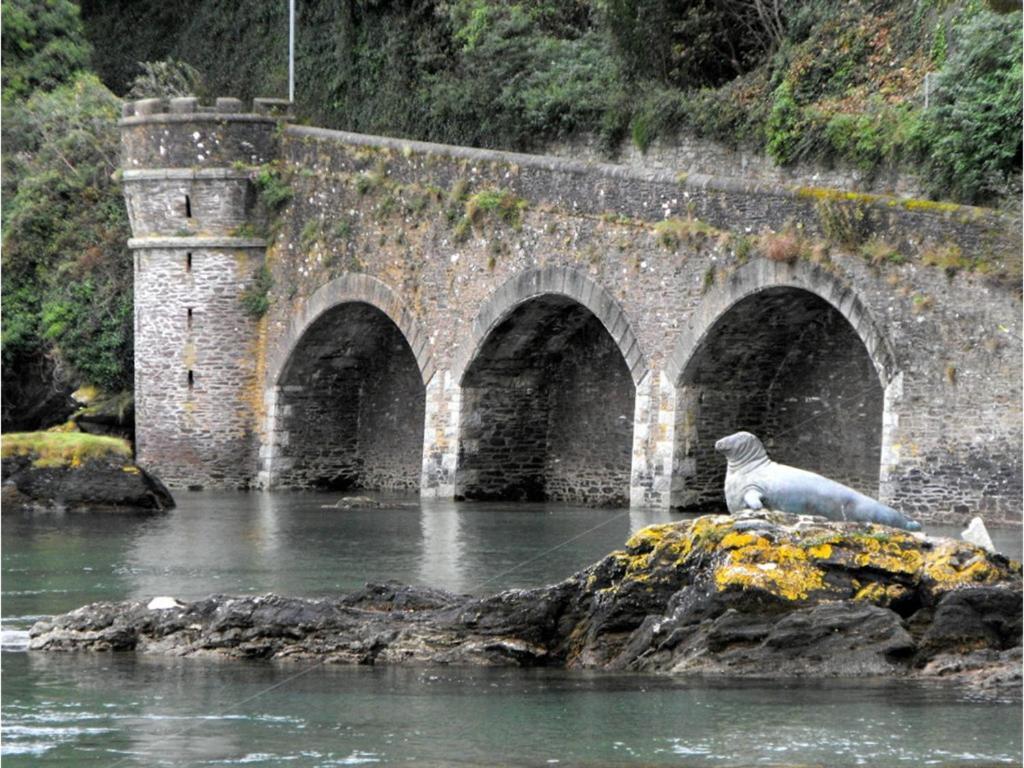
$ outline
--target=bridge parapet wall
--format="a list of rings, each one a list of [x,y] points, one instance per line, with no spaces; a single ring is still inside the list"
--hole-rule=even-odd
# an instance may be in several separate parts
[[[721,229],[739,229],[750,234],[796,228],[808,235],[861,242],[874,238],[883,240],[905,254],[919,252],[928,242],[952,245],[967,253],[982,252],[996,261],[1019,258],[1020,238],[1009,219],[994,210],[932,201],[810,187],[788,186],[700,174],[673,174],[561,158],[436,144],[292,125],[285,132],[288,139],[282,147],[286,161],[299,168],[317,165],[325,171],[341,173],[373,169],[374,151],[390,154],[388,176],[400,183],[433,183],[447,189],[459,179],[506,189],[538,206],[551,206],[572,214],[613,214],[652,222],[680,216],[695,218]],[[347,147],[349,151],[324,153],[319,140]]]

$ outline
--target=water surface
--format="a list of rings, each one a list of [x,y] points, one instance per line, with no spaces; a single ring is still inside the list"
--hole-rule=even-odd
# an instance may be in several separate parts
[[[3,756],[5,765],[189,766],[196,765],[319,766],[393,764],[442,765],[748,766],[757,765],[926,765],[969,766],[1021,764],[1021,702],[979,702],[949,686],[887,681],[781,683],[721,682],[546,670],[364,668],[146,657],[129,654],[44,654],[3,652]],[[3,628],[8,649],[24,642],[24,631],[38,617],[70,610],[91,601],[172,595],[187,600],[215,593],[331,594],[388,579],[475,593],[556,582],[621,545],[631,530],[679,516],[545,504],[459,504],[398,499],[387,509],[346,511],[321,508],[337,497],[310,494],[246,494],[201,492],[176,494],[180,508],[163,515],[3,513]],[[1020,530],[992,532],[1001,551],[1020,559]]]

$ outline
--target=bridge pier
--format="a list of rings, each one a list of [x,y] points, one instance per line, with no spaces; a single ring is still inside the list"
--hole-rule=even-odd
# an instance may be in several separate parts
[[[423,465],[420,489],[421,496],[429,498],[452,499],[455,495],[458,461],[459,427],[462,393],[449,370],[436,372],[426,388],[426,398],[423,452]]]
[[[630,506],[637,508],[669,509],[673,502],[673,484],[675,480],[676,389],[663,371],[651,368],[637,386],[634,422],[631,477],[630,482]]]

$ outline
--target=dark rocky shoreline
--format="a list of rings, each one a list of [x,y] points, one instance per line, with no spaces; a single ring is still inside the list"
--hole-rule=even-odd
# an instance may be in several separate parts
[[[736,517],[714,516],[647,528],[632,536],[626,547],[556,585],[476,597],[396,584],[371,585],[340,597],[309,599],[271,595],[239,597],[218,595],[164,609],[150,609],[145,602],[96,603],[34,625],[30,649],[53,651],[131,651],[185,656],[206,655],[245,659],[313,659],[350,664],[452,664],[542,666],[684,674],[771,677],[850,676],[905,676],[954,679],[985,690],[1021,689],[1022,592],[1020,564],[961,541],[930,538],[870,524],[836,523],[760,511]]]

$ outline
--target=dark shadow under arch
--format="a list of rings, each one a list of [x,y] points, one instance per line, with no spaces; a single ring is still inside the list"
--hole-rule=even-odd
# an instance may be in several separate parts
[[[526,299],[492,327],[462,376],[459,460],[456,482],[456,496],[474,499],[541,500],[550,499],[605,505],[628,504],[635,388],[630,370],[617,344],[593,311],[565,295],[547,294]]]

